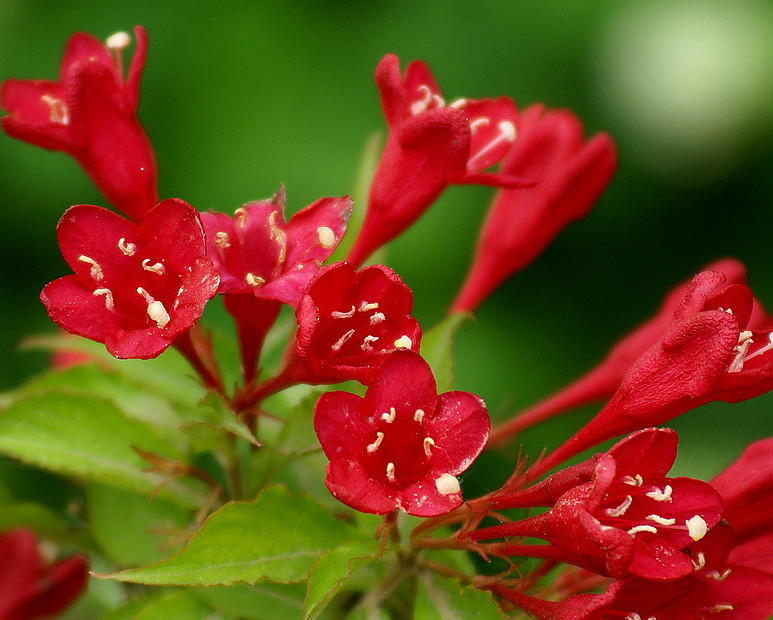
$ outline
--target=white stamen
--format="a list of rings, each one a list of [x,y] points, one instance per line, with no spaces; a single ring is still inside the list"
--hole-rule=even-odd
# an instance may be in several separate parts
[[[728,368],[727,372],[735,372],[743,369],[743,364],[756,357],[765,353],[773,348],[773,331],[769,335],[769,343],[746,357],[741,357],[745,354],[748,349],[748,344],[750,344],[754,341],[750,338],[742,343],[741,338],[743,335],[748,333],[751,337],[751,332],[744,331],[739,338],[739,344],[735,349],[739,351],[736,357]],[[741,356],[740,367],[735,369],[736,364],[738,361],[738,356]]]
[[[469,122],[470,126],[471,134],[475,134],[480,127],[487,125],[491,122],[491,119],[487,117],[479,117]]]
[[[350,318],[355,315],[355,308],[356,307],[352,306],[350,311],[346,312],[339,311],[335,311],[331,312],[331,317],[335,319]]]
[[[93,259],[89,257],[81,254],[78,258],[78,261],[86,263],[90,265],[90,276],[95,280],[99,281],[104,279],[104,274],[99,264]]]
[[[671,486],[667,484],[661,492],[658,488],[653,491],[646,493],[646,496],[658,502],[672,502],[672,494],[673,490]]]
[[[384,432],[376,432],[377,437],[376,440],[372,443],[368,445],[366,449],[368,453],[373,453],[378,449],[382,442],[384,438]]]
[[[417,423],[421,423],[423,420],[425,414],[423,410],[421,409],[417,409],[414,415],[414,419]]]
[[[385,412],[381,414],[381,419],[385,421],[386,423],[390,424],[394,422],[396,415],[396,411],[394,407],[390,407],[390,412]]]
[[[379,308],[379,303],[377,302],[369,303],[371,302],[362,301],[359,306],[358,311],[361,312],[366,312],[371,310],[375,310]]]
[[[705,520],[700,515],[696,515],[685,521],[690,537],[695,541],[699,541],[705,536],[708,531],[708,526]]]
[[[705,567],[705,556],[703,552],[698,552],[696,560],[692,560],[693,565],[695,570],[698,571]]]
[[[109,49],[114,50],[118,50],[123,49],[127,47],[131,44],[131,39],[130,35],[125,32],[118,32],[108,37],[106,41],[106,45]]]
[[[257,276],[250,272],[248,272],[245,277],[245,280],[249,286],[255,287],[259,287],[265,284],[265,279],[259,276]]]
[[[400,349],[410,349],[412,346],[412,341],[407,335],[403,335],[398,339],[394,341],[395,348]]]
[[[622,517],[631,505],[633,500],[632,495],[627,495],[620,505],[615,508],[610,508],[605,511],[609,517]]]
[[[718,613],[724,611],[732,611],[734,610],[734,606],[730,604],[726,604],[720,603],[722,604],[715,604],[711,611],[713,613]]]
[[[641,616],[637,613],[633,612],[625,616],[626,617],[622,620],[642,620]]]
[[[270,234],[270,238],[278,244],[279,248],[279,255],[277,261],[277,265],[280,266],[284,264],[286,257],[286,249],[287,236],[284,230],[278,227],[276,221],[279,216],[279,211],[271,211],[268,222]]]
[[[390,482],[394,483],[396,480],[394,472],[395,470],[395,466],[393,462],[388,462],[386,468],[386,472],[387,478]]]
[[[728,568],[721,573],[715,570],[707,572],[706,577],[719,582],[725,581],[730,574],[732,573],[732,569]]]
[[[163,329],[168,324],[171,319],[162,302],[156,300],[149,304],[147,308],[147,313],[150,319],[154,321],[159,329]]]
[[[657,530],[654,526],[644,525],[638,525],[628,530],[627,533],[632,536],[638,533],[643,532],[647,532],[657,534]]]
[[[643,478],[640,474],[636,474],[634,478],[633,476],[627,475],[622,478],[622,482],[628,485],[638,487],[642,486],[643,482]]]
[[[162,302],[155,300],[143,287],[137,287],[136,292],[144,298],[147,304],[147,314],[150,319],[154,321],[159,329],[163,329],[168,324],[171,319]]]
[[[239,207],[234,212],[234,218],[238,227],[242,229],[246,227],[247,223],[248,213],[246,209]]]
[[[150,266],[150,259],[144,259],[142,262],[142,266],[143,270],[154,273],[159,275],[163,275],[165,271],[164,264],[157,262]]]
[[[434,440],[430,437],[425,437],[423,441],[423,449],[426,456],[429,457],[431,456],[431,447],[435,446]]]
[[[754,342],[752,338],[753,334],[750,330],[745,330],[739,334],[738,342],[734,349],[735,355],[725,372],[731,373],[740,372],[743,368],[746,361],[753,356],[746,357],[746,354],[749,348]],[[759,351],[763,352],[766,350],[764,347]]]
[[[123,237],[119,239],[118,244],[117,244],[120,251],[126,256],[133,256],[136,252],[136,244],[128,242]]]
[[[64,125],[69,125],[70,120],[69,115],[69,108],[63,101],[50,95],[42,95],[41,100],[49,106],[49,121],[53,123]]]
[[[225,249],[231,246],[230,242],[230,238],[227,232],[222,231],[216,232],[215,237],[215,244],[220,250]]]
[[[370,318],[370,326],[375,325],[381,322],[385,321],[386,318],[384,314],[380,312],[375,312]]]
[[[436,488],[440,494],[444,496],[461,493],[461,489],[457,478],[451,474],[445,473],[438,477],[435,481]]]
[[[369,335],[367,335],[364,340],[361,346],[362,350],[367,352],[375,350],[374,348],[370,343],[378,341],[380,337]]]
[[[104,288],[100,288],[94,290],[92,294],[96,296],[105,296],[105,305],[108,310],[114,309],[114,301],[111,289]]]
[[[459,98],[448,104],[448,107],[450,107],[458,109],[464,107],[468,102],[468,100],[464,98]]]
[[[474,168],[476,161],[484,156],[484,155],[504,141],[512,143],[516,137],[516,130],[514,124],[511,122],[506,120],[500,122],[498,126],[499,132],[497,136],[482,148],[472,157],[468,160],[467,167],[470,168]]]
[[[333,344],[331,348],[334,352],[338,352],[349,339],[354,335],[355,331],[354,329],[350,329],[345,333]]]
[[[656,523],[660,525],[667,526],[672,525],[676,523],[676,518],[665,518],[660,516],[656,514],[651,514],[645,518]]]
[[[438,95],[433,93],[427,85],[421,85],[417,88],[422,94],[422,99],[413,103],[411,106],[411,115],[417,115],[428,109],[433,102],[437,104],[437,107],[443,107],[445,104],[443,98]]]
[[[326,226],[321,226],[317,228],[317,233],[320,246],[325,249],[328,249],[334,246],[336,242],[336,238],[333,230]]]

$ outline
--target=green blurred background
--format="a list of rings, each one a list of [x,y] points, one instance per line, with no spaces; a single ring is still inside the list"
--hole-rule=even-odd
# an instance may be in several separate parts
[[[233,2],[134,2],[0,0],[0,77],[55,78],[62,49],[70,33],[83,29],[101,38],[143,23],[151,36],[140,113],[157,151],[162,197],[181,197],[200,209],[232,210],[244,202],[269,196],[284,182],[292,212],[321,196],[350,193],[366,137],[384,127],[371,72],[384,53],[396,52],[404,62],[419,57],[429,62],[447,98],[510,95],[523,107],[535,102],[574,109],[590,132],[610,131],[619,145],[620,167],[614,181],[590,217],[569,227],[540,259],[512,279],[481,307],[477,321],[462,328],[458,349],[458,387],[482,394],[494,416],[503,416],[555,390],[593,364],[617,338],[651,314],[666,290],[717,257],[733,255],[746,262],[756,295],[773,308],[773,254],[767,233],[773,226],[773,2],[675,2],[450,0]],[[36,297],[45,283],[68,272],[58,253],[53,229],[67,205],[105,202],[70,159],[0,136],[0,202],[4,219],[0,231],[0,361],[0,388],[9,388],[47,365],[45,353],[17,350],[24,335],[53,329]],[[442,317],[466,269],[491,192],[483,187],[452,188],[418,224],[390,247],[388,261],[414,289],[416,315],[426,328]],[[680,473],[709,476],[753,438],[773,434],[773,402],[770,395],[742,405],[711,405],[674,423],[683,431]],[[593,409],[588,409],[525,435],[526,451],[533,456],[542,445],[555,445]],[[484,466],[509,468],[513,450],[488,457]]]

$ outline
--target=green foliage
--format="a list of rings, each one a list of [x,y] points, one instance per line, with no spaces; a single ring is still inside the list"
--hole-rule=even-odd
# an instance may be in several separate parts
[[[186,528],[192,520],[190,512],[173,503],[161,499],[141,495],[112,486],[96,483],[88,483],[86,490],[90,521],[94,535],[106,556],[117,566],[126,567],[153,563],[169,555],[176,548],[171,544],[176,540],[186,540]]]
[[[303,620],[311,620],[318,617],[326,605],[352,575],[354,571],[373,560],[377,552],[374,542],[370,541],[358,541],[342,545],[320,556],[311,571],[308,583],[308,590],[306,598],[306,614]]]
[[[486,620],[501,620],[504,616],[490,594],[476,589],[470,586],[464,588],[457,581],[435,574],[425,572],[420,574],[418,581],[419,585],[417,593],[413,620],[465,620],[469,619]]]
[[[199,485],[189,481],[168,480],[156,473],[147,472],[148,464],[137,452],[136,448],[166,458],[177,459],[182,456],[168,441],[161,439],[151,426],[128,417],[113,404],[98,397],[57,392],[29,395],[14,402],[0,415],[0,452],[46,469],[78,478],[111,484],[132,491],[149,494],[158,491],[159,495],[187,507],[196,507],[203,504],[206,497]]]
[[[305,580],[315,560],[323,553],[342,543],[357,537],[356,531],[333,516],[308,496],[292,494],[280,485],[266,488],[254,502],[230,502],[210,516],[183,551],[169,559],[147,567],[122,571],[106,576],[121,581],[154,585],[228,585],[238,583],[254,584],[265,578],[282,584]]]

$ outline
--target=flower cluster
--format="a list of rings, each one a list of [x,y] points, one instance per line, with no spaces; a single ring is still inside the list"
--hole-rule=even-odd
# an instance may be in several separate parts
[[[68,332],[102,343],[114,358],[150,359],[173,347],[189,361],[204,388],[225,408],[229,420],[207,425],[232,433],[229,442],[191,443],[183,463],[129,446],[162,473],[202,479],[214,489],[202,516],[228,491],[234,504],[249,485],[245,475],[270,476],[288,456],[283,437],[259,436],[264,418],[290,424],[273,397],[290,387],[349,383],[350,391],[323,391],[305,418],[328,462],[324,481],[332,497],[358,511],[384,516],[381,555],[392,539],[396,574],[377,591],[387,597],[401,578],[431,570],[493,593],[502,609],[518,608],[544,620],[691,618],[766,619],[773,611],[773,440],[759,441],[711,482],[668,475],[677,455],[677,432],[659,426],[710,401],[744,401],[773,389],[773,322],[746,284],[744,266],[732,259],[717,261],[670,293],[655,316],[620,341],[596,367],[562,391],[491,429],[486,405],[475,393],[448,390],[454,330],[510,275],[527,266],[569,222],[587,215],[612,178],[618,160],[613,140],[604,133],[587,138],[575,114],[537,104],[520,111],[512,98],[445,100],[427,65],[414,60],[401,75],[399,58],[389,54],[377,65],[375,77],[389,133],[369,188],[365,217],[345,261],[329,262],[347,231],[354,204],[348,196],[321,198],[287,218],[284,187],[270,198],[247,203],[230,214],[199,211],[178,197],[159,200],[154,152],[136,115],[147,44],[145,31],[137,27],[135,52],[125,79],[121,52],[132,43],[128,33],[113,34],[104,45],[86,33],[75,34],[67,44],[58,81],[8,80],[2,84],[3,128],[10,136],[72,155],[114,208],[80,204],[65,211],[56,229],[60,250],[72,273],[46,284],[40,296],[53,322]],[[395,271],[382,263],[359,268],[376,250],[408,229],[450,185],[475,183],[497,188],[469,271],[449,310],[449,317],[429,334],[412,315],[413,292]],[[31,618],[60,611],[79,594],[85,579],[85,562],[79,556],[44,568],[31,532],[20,530],[0,536],[0,618]],[[486,447],[505,446],[520,431],[576,407],[605,401],[596,415],[554,451],[528,464],[523,459],[501,488],[465,502],[461,478]],[[229,388],[209,332],[199,324],[206,305],[217,298],[232,319],[241,362],[238,385]],[[498,576],[470,575],[422,556],[423,549],[453,549],[505,560],[510,569]],[[399,512],[425,519],[401,542]],[[279,363],[267,344],[292,330]],[[614,438],[614,446],[568,466],[570,460]],[[525,558],[533,559],[528,571],[515,568]],[[231,585],[243,577],[227,575],[221,583]],[[284,305],[291,329],[279,319]]]

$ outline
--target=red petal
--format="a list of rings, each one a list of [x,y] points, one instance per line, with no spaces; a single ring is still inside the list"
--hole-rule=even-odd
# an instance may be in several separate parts
[[[121,237],[128,243],[136,243],[138,235],[137,226],[124,218],[105,208],[89,205],[78,205],[70,208],[64,213],[57,226],[57,236],[61,252],[67,263],[85,285],[100,289],[100,281],[92,276],[93,265],[78,258],[84,256],[96,262],[103,273],[106,281],[112,282],[121,278],[125,270],[125,257],[117,245]]]
[[[116,315],[106,307],[105,296],[94,296],[91,290],[84,288],[76,275],[70,275],[58,279],[48,284],[41,293],[41,300],[46,307],[50,317],[57,325],[70,332],[99,342],[104,343],[108,334],[120,328]]]
[[[426,427],[429,435],[441,449],[433,453],[433,470],[442,473],[458,474],[466,471],[485,446],[490,428],[489,416],[484,403],[477,395],[465,392],[456,391],[442,394],[438,397],[437,407],[433,415],[429,417]]]
[[[437,389],[435,379],[429,366],[417,353],[398,351],[389,355],[381,366],[380,370],[367,391],[365,398],[374,405],[376,409],[388,411],[390,407],[403,408],[412,412],[421,408],[425,413],[428,424],[433,416],[430,412],[435,412],[437,403]]]

